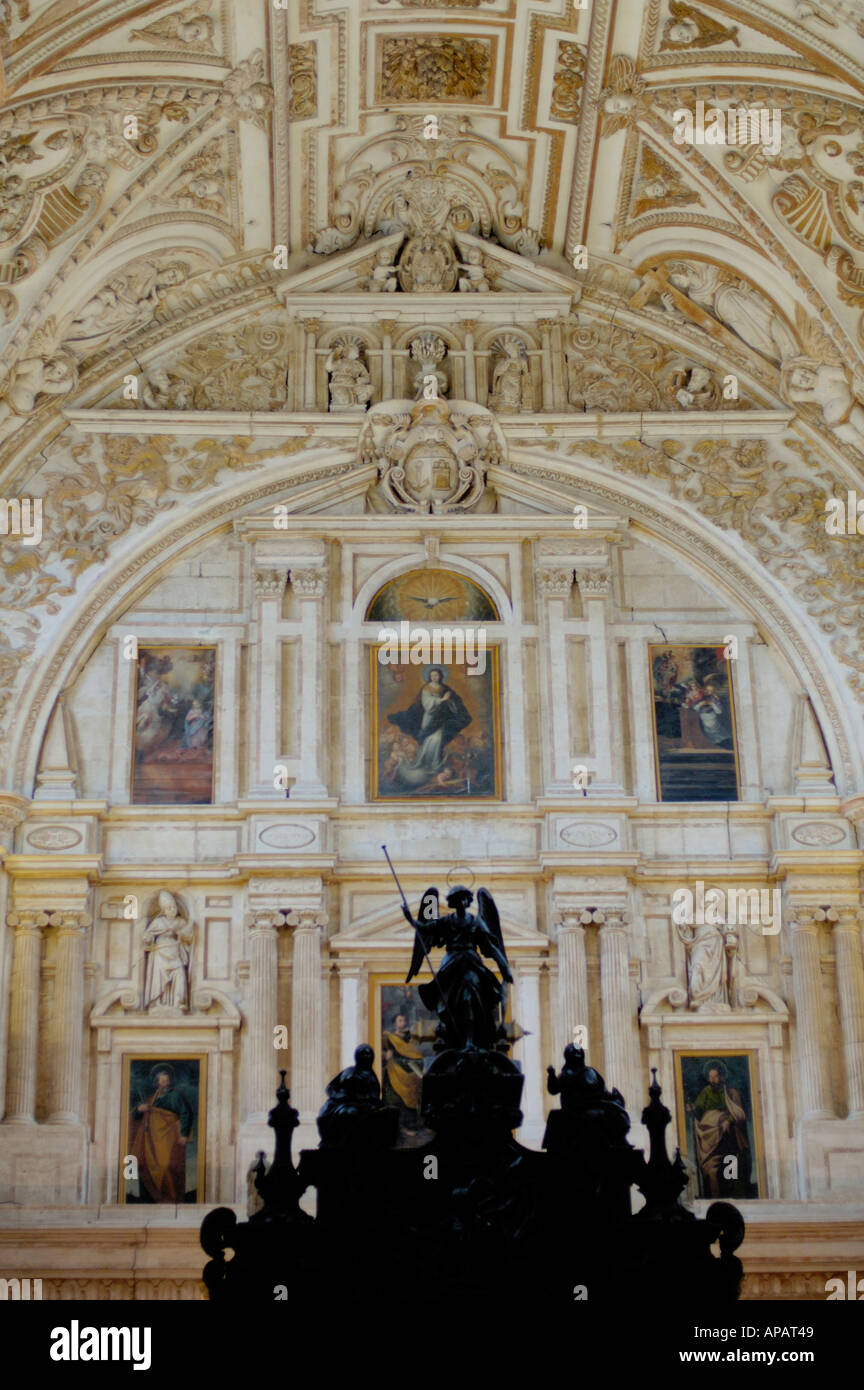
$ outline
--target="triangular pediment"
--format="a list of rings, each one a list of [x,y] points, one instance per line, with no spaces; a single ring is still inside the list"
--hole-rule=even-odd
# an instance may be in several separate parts
[[[413,943],[413,932],[397,909],[389,905],[356,917],[342,930],[330,938],[330,949],[338,951],[356,947],[360,944],[389,949],[396,947],[406,951],[406,969]],[[530,926],[505,912],[501,912],[502,933],[506,949],[530,947],[535,950],[548,948],[548,938],[535,927]]]

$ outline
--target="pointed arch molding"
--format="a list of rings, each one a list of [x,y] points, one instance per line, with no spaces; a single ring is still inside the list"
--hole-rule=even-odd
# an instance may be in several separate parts
[[[753,620],[774,642],[809,694],[824,730],[840,794],[861,790],[864,731],[843,671],[830,651],[827,637],[803,610],[803,604],[781,586],[735,532],[720,530],[690,503],[675,500],[629,477],[611,472],[608,463],[576,455],[566,460],[533,444],[530,450],[513,446],[509,465],[489,471],[497,489],[505,489],[509,473],[530,479],[539,495],[570,516],[573,500],[593,500],[626,514],[634,531],[702,572],[751,615]],[[18,698],[5,742],[14,789],[26,795],[35,777],[40,748],[56,699],[75,678],[104,635],[173,562],[220,534],[254,508],[289,499],[291,510],[301,514],[312,498],[315,509],[344,497],[345,475],[359,471],[352,455],[330,448],[323,457],[292,460],[290,472],[284,455],[274,461],[277,450],[265,450],[267,466],[213,500],[159,515],[137,547],[107,565],[97,586],[76,598],[64,615],[62,633],[50,639],[27,686],[33,695],[26,703]],[[386,523],[387,517],[375,516],[371,524]],[[311,526],[322,524],[310,513]]]

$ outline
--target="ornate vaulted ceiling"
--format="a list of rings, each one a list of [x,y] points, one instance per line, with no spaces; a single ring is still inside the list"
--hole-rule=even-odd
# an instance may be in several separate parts
[[[62,637],[87,594],[124,592],[136,546],[220,488],[239,486],[248,470],[282,469],[282,483],[351,468],[360,422],[329,411],[321,354],[345,352],[344,333],[360,333],[377,400],[413,395],[414,365],[451,370],[451,393],[501,408],[514,476],[551,477],[543,452],[569,461],[561,480],[574,489],[596,469],[690,512],[776,588],[786,624],[798,604],[822,648],[811,659],[831,666],[847,709],[834,726],[843,747],[861,739],[855,702],[864,682],[859,606],[863,568],[860,541],[824,535],[824,498],[864,484],[864,10],[851,0],[686,3],[668,0],[437,0],[214,0],[154,4],[126,0],[0,0],[6,88],[0,120],[0,309],[5,347],[0,385],[0,487],[4,496],[45,498],[45,541],[31,549],[4,535],[0,707],[13,720],[16,693],[38,668],[49,694],[73,667]],[[781,112],[783,137],[776,149],[675,143],[674,112],[697,104]],[[493,399],[490,365],[515,325],[533,331],[534,396]],[[740,383],[737,400],[722,396],[729,373]]]

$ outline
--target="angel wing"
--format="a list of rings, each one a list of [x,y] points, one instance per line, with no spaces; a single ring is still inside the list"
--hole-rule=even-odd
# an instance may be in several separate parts
[[[31,336],[25,356],[29,358],[41,356],[46,357],[53,355],[59,343],[59,337],[56,320],[53,316],[48,316]]]
[[[502,973],[506,978],[510,975],[508,962],[497,908],[491,895],[487,889],[480,887],[477,893],[478,919],[485,928],[494,949],[489,953],[502,969]]]
[[[410,982],[422,967],[425,953],[421,931],[428,931],[438,919],[439,894],[435,887],[430,887],[423,895],[418,913],[413,952],[406,983]],[[430,940],[425,943],[426,949],[434,942]]]
[[[804,350],[804,354],[823,364],[834,366],[842,364],[842,359],[832,341],[816,318],[811,318],[801,304],[795,304],[795,325]]]

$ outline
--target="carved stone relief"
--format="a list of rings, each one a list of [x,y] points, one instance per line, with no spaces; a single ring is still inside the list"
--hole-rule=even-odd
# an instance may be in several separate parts
[[[372,394],[372,387],[368,368],[362,359],[363,347],[362,339],[351,335],[342,335],[336,342],[325,360],[325,368],[329,375],[329,410],[334,411],[361,413],[365,411]]]
[[[494,510],[494,498],[485,485],[485,469],[501,463],[505,443],[491,413],[469,402],[433,400],[386,402],[372,408],[360,436],[359,453],[361,464],[377,466],[379,477],[369,496],[370,507],[377,511],[393,510],[418,513],[445,513],[475,509]]]
[[[419,34],[410,36],[386,37],[380,39],[378,101],[401,101],[480,100],[488,102],[491,97],[492,44],[490,40],[443,34],[434,35]]]

